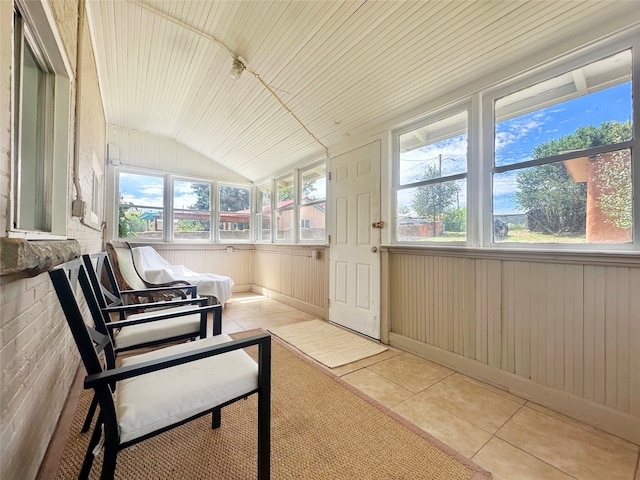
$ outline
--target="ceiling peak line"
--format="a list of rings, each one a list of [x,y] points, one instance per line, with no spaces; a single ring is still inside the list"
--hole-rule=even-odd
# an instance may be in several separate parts
[[[185,22],[147,4],[137,0],[127,0],[132,4],[144,9],[198,35],[207,39],[222,49],[233,59],[234,63],[239,62],[245,70],[256,78],[263,86],[278,102],[299,124],[324,150],[327,159],[330,158],[328,147],[321,142],[304,124],[301,120],[286,104],[269,84],[262,79],[258,73],[251,69],[243,58],[238,56],[232,51],[222,42],[213,36]]]

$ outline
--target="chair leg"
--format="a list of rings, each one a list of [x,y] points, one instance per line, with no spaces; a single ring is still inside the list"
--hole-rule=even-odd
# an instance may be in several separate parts
[[[271,442],[270,419],[271,414],[270,409],[270,392],[259,392],[258,403],[258,469],[257,476],[258,480],[266,480],[270,479],[270,446]]]
[[[212,429],[216,429],[220,427],[221,425],[221,408],[219,407],[212,411]]]
[[[98,444],[102,435],[102,420],[101,415],[99,415],[93,432],[89,442],[85,456],[78,479],[80,480],[84,480],[89,478],[89,473],[90,473],[94,458],[93,450]]]
[[[118,447],[115,445],[105,445],[103,464],[102,469],[101,476],[101,480],[113,480],[115,473],[116,464],[117,460]]]
[[[89,431],[98,403],[96,396],[94,395],[91,402],[90,407],[84,422],[81,431],[83,433]]]

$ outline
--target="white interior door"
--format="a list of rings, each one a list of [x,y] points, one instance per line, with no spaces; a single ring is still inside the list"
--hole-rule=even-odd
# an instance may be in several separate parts
[[[380,142],[375,142],[331,159],[330,202],[331,207],[330,272],[330,289],[329,320],[376,339],[380,339],[380,261],[379,256],[380,230],[372,225],[380,220]]]

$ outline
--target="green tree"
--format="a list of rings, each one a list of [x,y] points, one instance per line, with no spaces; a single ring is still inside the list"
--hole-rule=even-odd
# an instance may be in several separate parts
[[[411,205],[414,211],[421,217],[433,221],[439,220],[441,216],[456,204],[459,187],[455,182],[443,182],[422,186],[418,188],[411,201]],[[442,174],[437,166],[427,166],[421,180],[427,180],[439,178]]]
[[[139,218],[140,214],[139,212],[133,212],[129,210],[134,206],[128,206],[121,205],[119,209],[118,238],[126,238],[135,237],[137,233],[145,230],[145,222]]]
[[[189,207],[190,209],[203,210],[210,210],[210,185],[205,183],[192,183],[191,186],[192,191],[196,194],[197,198],[195,203]]]
[[[466,208],[454,208],[444,213],[442,218],[444,230],[450,232],[462,232],[466,231]]]
[[[244,187],[225,186],[221,186],[219,190],[220,208],[219,208],[221,212],[229,211],[230,212],[235,212],[249,209],[250,205],[249,198],[249,189]]]
[[[574,234],[584,233],[586,226],[586,184],[574,182],[562,161],[524,169],[516,174],[516,181],[518,188],[515,193],[515,198],[520,207],[527,212],[530,229],[553,234],[569,233]],[[605,122],[598,127],[590,126],[579,127],[574,133],[539,144],[532,150],[532,159],[545,158],[564,152],[620,142],[630,139],[632,134],[630,122]]]

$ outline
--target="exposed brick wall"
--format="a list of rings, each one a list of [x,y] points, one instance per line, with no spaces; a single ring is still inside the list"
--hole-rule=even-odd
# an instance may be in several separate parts
[[[32,278],[11,280],[0,276],[0,479],[31,479],[35,478],[60,414],[79,363],[79,357],[47,273]],[[84,201],[91,203],[91,196],[94,154],[98,163],[104,162],[105,140],[105,122],[88,30],[86,25],[82,37],[80,69],[76,74],[81,93],[78,111],[78,123],[79,181],[83,190]],[[12,160],[11,143],[12,22],[13,4],[9,1],[0,1],[0,114],[2,119],[0,137],[0,236],[7,236],[7,212]],[[70,147],[68,167],[67,237],[78,241],[84,254],[102,250],[102,231],[88,227],[79,218],[71,216],[71,203],[76,194],[73,182],[73,164],[76,135],[74,131],[76,84],[72,82],[71,91]],[[71,65],[76,68],[77,32],[79,5],[77,0],[55,0],[48,4],[57,24],[57,28]]]

